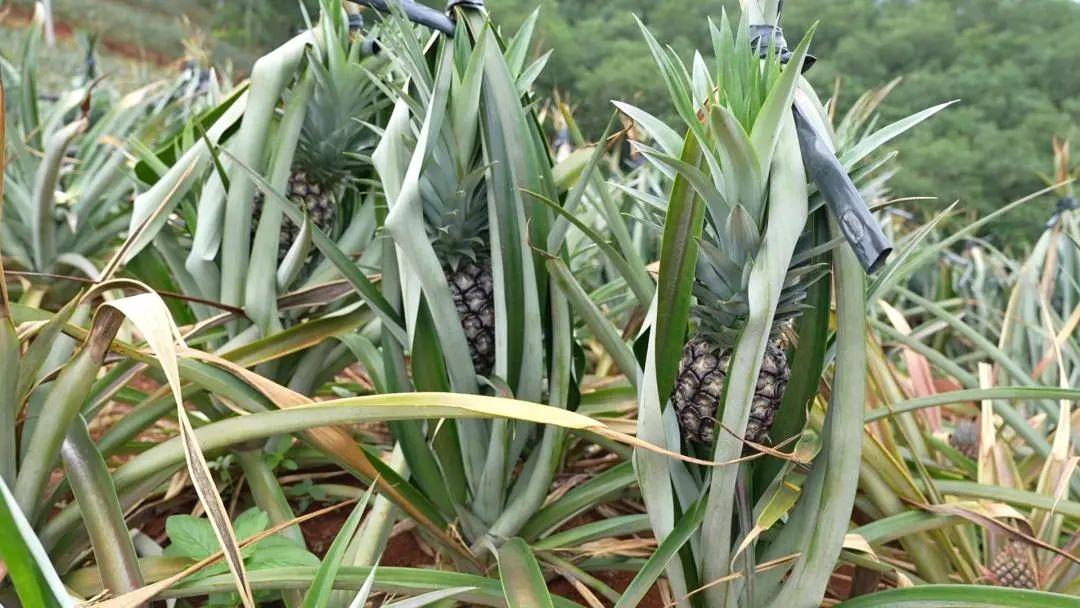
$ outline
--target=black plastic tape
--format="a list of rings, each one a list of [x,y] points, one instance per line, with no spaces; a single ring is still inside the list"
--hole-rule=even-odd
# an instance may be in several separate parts
[[[785,64],[789,62],[793,54],[788,47],[783,33],[783,29],[778,26],[760,24],[749,26],[750,32],[750,46],[763,59],[768,57],[770,47],[779,55],[781,63]],[[815,63],[817,59],[814,55],[807,54],[804,60],[801,71],[803,73],[807,72]]]
[[[413,22],[430,28],[452,37],[455,31],[455,22],[445,14],[424,5],[418,4],[412,0],[401,0],[398,4],[409,20]],[[355,3],[363,5],[382,12],[391,12],[390,3],[385,0],[349,0]]]
[[[838,220],[841,230],[866,272],[875,272],[883,266],[893,249],[891,242],[887,238],[846,171],[825,142],[823,137],[797,107],[793,107],[796,127],[805,168],[809,176],[823,196],[827,204]]]
[[[1054,214],[1046,224],[1044,228],[1050,229],[1056,226],[1064,213],[1068,211],[1077,210],[1080,206],[1075,198],[1068,196],[1062,198],[1057,201],[1056,210]]]
[[[449,0],[446,4],[446,12],[452,14],[453,9],[460,6],[460,7],[479,10],[485,10],[485,4],[484,0]]]

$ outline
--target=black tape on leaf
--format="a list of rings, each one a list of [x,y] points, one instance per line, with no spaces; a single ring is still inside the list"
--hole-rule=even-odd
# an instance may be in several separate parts
[[[1061,219],[1064,213],[1068,211],[1077,210],[1080,206],[1075,198],[1068,196],[1058,200],[1055,213],[1046,224],[1045,228],[1050,229],[1056,226]]]
[[[749,25],[751,48],[757,52],[759,57],[763,59],[767,57],[771,47],[779,55],[782,63],[787,64],[793,54],[788,47],[783,33],[783,29],[778,26],[768,25]],[[815,56],[807,53],[802,68],[802,73],[808,71],[817,60]]]
[[[875,272],[883,266],[893,249],[891,243],[884,233],[848,174],[818,131],[801,113],[796,106],[793,110],[803,160],[807,173],[825,199],[826,203],[837,218],[843,233],[866,272]],[[751,48],[762,58],[767,57],[771,49],[778,54],[782,63],[788,63],[792,55],[788,47],[781,28],[776,25],[750,25]],[[806,54],[802,68],[804,74],[816,61],[816,57]]]
[[[484,0],[449,0],[446,4],[446,12],[452,14],[453,9],[459,6],[472,9],[481,10],[485,10],[485,4]]]
[[[838,220],[841,230],[867,273],[876,272],[886,261],[893,248],[889,239],[885,236],[850,177],[819,133],[797,107],[793,107],[795,122],[804,164],[808,175],[822,194],[827,204]]]
[[[452,37],[455,31],[455,23],[451,18],[435,9],[417,3],[412,0],[399,0],[396,4],[400,7],[408,19],[413,22],[430,28]],[[349,0],[355,3],[383,12],[391,12],[391,3],[386,0]],[[483,7],[483,2],[478,3]]]

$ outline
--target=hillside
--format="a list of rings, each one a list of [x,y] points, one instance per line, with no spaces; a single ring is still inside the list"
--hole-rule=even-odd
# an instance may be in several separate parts
[[[122,88],[149,80],[182,57],[185,52],[185,41],[196,37],[203,41],[199,46],[210,53],[214,62],[220,65],[229,64],[244,72],[262,49],[272,44],[269,40],[257,40],[235,33],[243,24],[230,28],[226,22],[230,14],[238,10],[234,4],[219,3],[215,0],[96,0],[90,3],[71,0],[53,0],[57,46],[43,51],[49,69],[41,71],[43,84],[59,83],[79,70],[86,52],[80,37],[90,34],[98,35],[98,59],[104,72],[110,73],[115,83]],[[32,17],[34,1],[17,0],[6,4],[0,14],[0,51],[9,59],[17,58],[22,38],[21,31]],[[251,31],[265,31],[256,22],[250,22]]]

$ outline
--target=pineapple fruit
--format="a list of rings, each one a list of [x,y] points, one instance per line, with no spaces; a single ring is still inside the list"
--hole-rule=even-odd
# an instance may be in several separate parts
[[[361,177],[361,155],[367,155],[378,142],[378,136],[368,125],[375,124],[375,115],[385,104],[384,96],[367,74],[360,62],[360,42],[350,42],[346,34],[342,33],[328,43],[328,52],[334,56],[325,63],[312,54],[309,58],[315,84],[312,99],[306,110],[289,177],[286,198],[304,212],[312,224],[332,238],[336,235],[341,214],[339,207],[347,187]],[[279,264],[299,237],[301,227],[284,215],[278,242],[278,260]],[[252,238],[262,215],[266,195],[258,190],[253,201]]]
[[[969,458],[977,460],[979,455],[980,435],[980,429],[978,419],[974,420],[962,420],[956,426],[954,431],[949,437],[949,444],[954,448]]]
[[[715,415],[722,397],[731,351],[705,333],[699,333],[685,345],[680,363],[672,401],[677,410],[679,423],[686,438],[693,441],[708,444],[714,440]],[[769,343],[758,378],[745,437],[750,442],[763,443],[771,427],[790,377],[790,370],[785,352],[775,343]]]
[[[479,375],[489,376],[495,364],[495,319],[493,279],[490,258],[485,256],[476,260],[462,260],[455,266],[447,265],[444,270],[467,340],[474,368]]]
[[[288,187],[285,194],[289,201],[305,211],[312,224],[328,234],[333,234],[336,224],[338,202],[333,189],[312,180],[300,165],[294,165],[290,173]],[[300,228],[286,216],[282,220],[281,232],[279,236],[277,258],[279,263],[284,259],[289,249],[299,236]],[[253,213],[252,237],[262,214],[265,196],[261,190],[255,194]]]
[[[1032,549],[1026,544],[1020,541],[1010,540],[999,551],[992,561],[990,569],[995,582],[1001,586],[1022,589],[1038,589],[1036,566]]]
[[[474,368],[477,374],[487,376],[493,371],[495,362],[495,296],[489,240],[488,209],[482,169],[476,170],[462,178],[455,177],[455,170],[435,166],[422,177],[429,187],[424,189],[429,193],[423,197],[426,225],[464,330]],[[480,162],[478,157],[469,160]]]

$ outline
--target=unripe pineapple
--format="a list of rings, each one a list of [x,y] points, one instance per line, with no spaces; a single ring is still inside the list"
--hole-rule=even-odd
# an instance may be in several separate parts
[[[301,168],[294,166],[289,178],[288,188],[285,194],[290,201],[306,213],[312,223],[326,233],[332,235],[336,227],[337,209],[337,201],[333,188],[327,188],[311,180]],[[284,215],[278,245],[278,263],[282,261],[289,249],[299,236],[301,228],[288,217]],[[253,209],[252,236],[261,217],[265,199],[265,194],[261,190],[256,193]]]
[[[992,561],[990,569],[996,583],[1001,586],[1023,589],[1036,589],[1038,585],[1037,569],[1032,549],[1025,543],[1011,539],[998,553]]]
[[[731,350],[714,344],[707,335],[699,334],[690,340],[684,348],[672,401],[678,412],[678,418],[685,437],[690,440],[707,444],[713,442],[716,423],[715,416],[722,396],[731,354]],[[747,428],[744,438],[750,442],[763,443],[771,427],[790,377],[790,370],[785,352],[774,343],[770,343],[766,350],[756,387]]]
[[[449,178],[434,166],[423,178],[431,187],[432,196],[424,198],[424,213],[435,251],[439,259],[461,321],[476,374],[490,376],[495,364],[495,303],[492,264],[488,245],[489,235],[485,188],[481,179],[482,169],[461,180]]]
[[[495,363],[495,326],[494,289],[490,258],[484,256],[475,260],[463,260],[454,267],[446,266],[444,271],[453,296],[454,302],[464,329],[474,367],[477,373],[485,376],[490,375]]]
[[[368,69],[361,63],[360,42],[350,42],[343,15],[338,27],[328,26],[324,29],[327,39],[325,62],[313,53],[309,58],[309,69],[315,83],[296,147],[285,197],[303,211],[314,225],[333,239],[338,231],[341,196],[347,186],[361,178],[362,160],[378,142],[378,136],[369,125],[378,123],[376,116],[386,105],[385,96],[368,75]],[[293,222],[287,215],[283,215],[278,243],[278,260],[279,264],[300,236],[301,226]],[[265,205],[265,195],[258,189],[253,202],[252,236],[254,236]]]
[[[954,448],[966,456],[976,461],[979,455],[980,435],[980,428],[978,420],[963,420],[958,423],[954,431],[949,437],[949,444]]]

